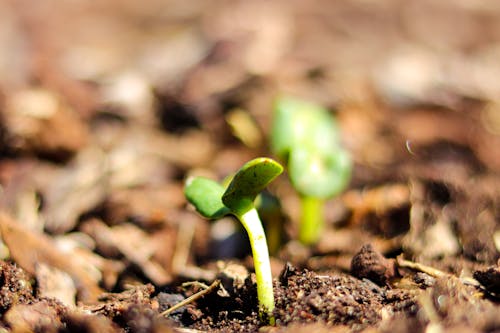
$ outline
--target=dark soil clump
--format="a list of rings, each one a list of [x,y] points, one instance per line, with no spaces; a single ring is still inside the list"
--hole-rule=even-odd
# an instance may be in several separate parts
[[[12,306],[18,304],[28,304],[34,301],[34,298],[32,284],[33,281],[25,271],[13,264],[4,261],[0,261],[0,309],[1,313],[5,312]]]
[[[321,275],[308,271],[303,271],[288,278],[285,284],[277,288],[277,302],[276,319],[283,326],[297,321],[306,323],[320,320],[330,325],[345,325],[350,327],[354,330],[359,330],[376,324],[381,321],[384,307],[389,306],[397,311],[407,311],[415,312],[417,307],[415,298],[407,294],[380,287],[368,280],[360,280],[345,274]]]

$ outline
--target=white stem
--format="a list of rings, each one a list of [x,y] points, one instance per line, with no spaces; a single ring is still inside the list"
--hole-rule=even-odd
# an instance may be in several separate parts
[[[267,314],[271,323],[275,322],[272,314],[274,307],[273,285],[270,262],[268,248],[264,230],[256,209],[252,208],[238,217],[249,235],[254,262],[257,286],[257,294],[259,302],[259,312]]]

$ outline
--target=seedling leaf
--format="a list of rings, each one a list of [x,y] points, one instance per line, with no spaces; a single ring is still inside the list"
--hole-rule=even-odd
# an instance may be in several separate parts
[[[188,201],[195,206],[196,210],[203,216],[207,218],[214,219],[220,218],[230,213],[229,208],[224,205],[221,199],[225,189],[217,182],[207,178],[201,177],[196,177],[187,180],[184,193]]]
[[[233,211],[242,213],[251,208],[256,197],[264,188],[280,174],[283,172],[283,167],[275,161],[269,158],[261,157],[248,162],[236,173],[222,197],[222,202]]]
[[[333,146],[338,146],[338,141],[339,131],[336,123],[326,109],[315,104],[288,97],[283,97],[276,100],[274,110],[274,117],[271,141],[271,148],[280,158],[286,161],[292,149],[296,147],[302,147],[322,153],[326,152]]]
[[[329,153],[323,154],[319,154],[313,151],[303,148],[297,147],[291,151],[289,158],[289,170],[290,178],[296,190],[302,195],[326,199],[339,193],[345,188],[350,178],[351,170],[351,164],[350,159],[347,153],[340,149],[332,149]]]

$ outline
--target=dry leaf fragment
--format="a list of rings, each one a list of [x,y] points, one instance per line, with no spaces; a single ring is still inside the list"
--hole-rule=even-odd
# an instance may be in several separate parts
[[[98,286],[98,281],[95,280],[91,274],[75,263],[71,257],[61,251],[59,251],[49,237],[43,234],[37,234],[23,227],[16,221],[3,212],[0,212],[0,229],[1,235],[10,252],[13,259],[24,269],[29,273],[35,275],[36,273],[36,265],[42,263],[49,265],[67,273],[71,276],[79,293],[79,299],[82,301],[94,301],[102,291]]]
[[[62,302],[65,305],[69,307],[74,307],[75,305],[76,292],[77,292],[75,285],[69,274],[53,267],[51,267],[43,263],[40,263],[35,265],[37,284],[38,282],[38,292],[41,297],[48,297],[55,298]]]
[[[61,98],[51,91],[38,88],[31,88],[14,93],[7,98],[6,105],[6,110],[3,114],[11,143],[13,148],[32,151],[52,156],[65,158],[73,154],[86,144],[88,133],[84,123],[69,106],[63,102]]]
[[[102,246],[107,252],[124,255],[130,262],[135,264],[141,268],[146,276],[152,280],[155,284],[160,285],[170,282],[172,278],[170,274],[157,262],[151,259],[154,253],[156,244],[150,241],[150,236],[137,227],[131,224],[123,224],[110,228],[101,221],[94,219],[86,223],[84,227],[86,232],[92,236],[96,241],[98,247]]]
[[[46,300],[32,304],[19,304],[12,307],[5,315],[4,320],[9,325],[13,332],[34,332],[43,331],[49,327],[54,328],[62,325],[59,318],[57,310]]]

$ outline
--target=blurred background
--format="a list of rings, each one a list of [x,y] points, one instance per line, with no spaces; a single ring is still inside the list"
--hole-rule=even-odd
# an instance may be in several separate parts
[[[412,108],[424,105],[470,112],[481,104],[478,116],[486,131],[495,135],[499,133],[498,104],[500,89],[500,35],[500,4],[473,0],[451,1],[379,1],[361,0],[337,2],[325,1],[170,1],[146,0],[141,2],[104,0],[97,3],[77,0],[32,2],[2,0],[0,4],[0,87],[3,97],[4,122],[13,136],[30,136],[22,120],[14,119],[22,90],[41,87],[48,93],[62,99],[78,120],[88,120],[102,113],[147,124],[161,125],[167,132],[180,131],[203,123],[204,129],[221,130],[220,117],[236,107],[245,108],[266,134],[271,101],[278,94],[291,94],[317,102],[334,109],[361,108],[376,119],[381,110],[367,110],[382,102],[391,107]],[[391,159],[391,148],[369,148],[370,142],[356,142],[355,136],[369,136],[369,124],[359,124],[349,114],[345,115],[350,138],[345,138],[351,149],[364,150],[358,158],[365,158],[367,163],[383,164]],[[491,144],[478,157],[495,168],[499,168],[497,145]],[[408,134],[408,140],[417,139],[423,123],[392,124]],[[76,125],[74,134],[61,150],[70,150],[89,134]],[[439,135],[445,136],[454,130],[452,119]],[[6,143],[22,150],[24,142]]]
[[[87,252],[86,263],[101,272],[92,278],[111,288],[125,267],[118,259],[125,257],[155,284],[168,283],[179,271],[186,275],[186,263],[207,254],[207,233],[215,239],[229,227],[214,228],[187,209],[181,187],[186,176],[195,173],[222,179],[253,156],[270,155],[268,141],[273,99],[284,93],[324,105],[334,113],[342,130],[343,144],[353,157],[354,169],[350,190],[360,194],[366,188],[402,183],[404,189],[389,187],[397,202],[378,201],[383,212],[402,207],[404,217],[386,216],[389,226],[384,226],[382,215],[363,219],[376,206],[346,195],[341,203],[331,203],[327,214],[330,225],[337,223],[371,225],[371,231],[384,239],[410,231],[408,181],[421,178],[437,203],[460,203],[463,209],[448,219],[446,233],[468,235],[473,227],[450,225],[461,216],[482,217],[490,235],[496,230],[500,157],[500,2],[473,0],[308,1],[128,0],[85,1],[81,0],[0,0],[0,206],[30,230],[38,230]],[[499,255],[490,236],[478,248],[476,240],[461,242],[469,256],[492,263]],[[291,220],[291,236],[298,213],[297,197],[286,183],[277,187],[287,219]],[[344,242],[334,248],[327,244],[321,251],[347,253],[349,259],[362,242],[343,233]],[[484,196],[466,206],[447,186],[451,184],[461,190],[474,188]],[[450,246],[436,249],[430,256],[461,252],[453,239]],[[401,248],[401,240],[380,247],[387,252]],[[2,257],[23,255],[12,250],[16,243],[12,242]],[[410,236],[405,241],[408,247],[415,243]],[[414,254],[423,250],[413,246]],[[404,223],[395,227],[390,222]]]

